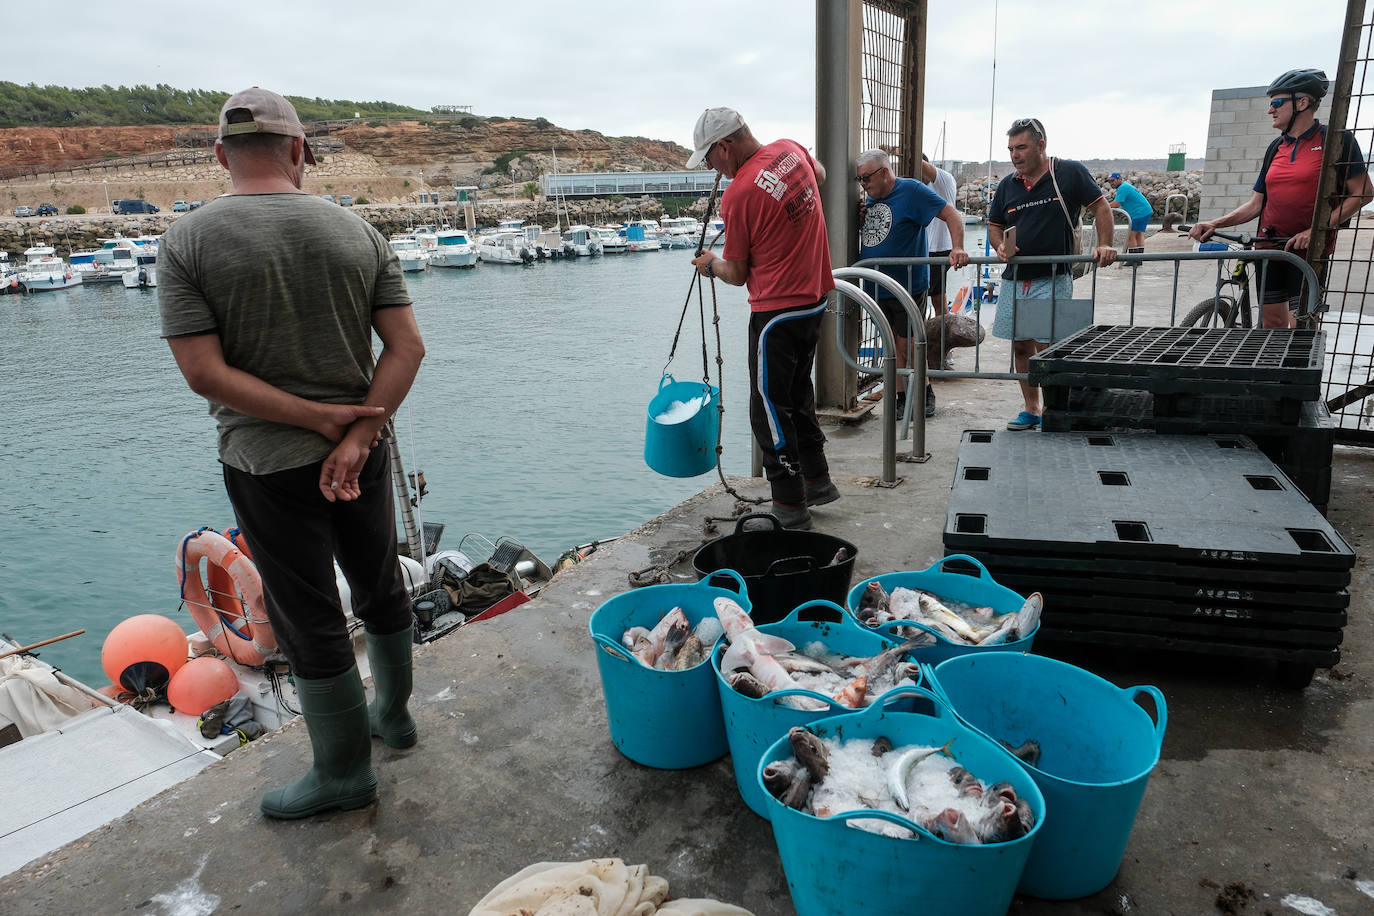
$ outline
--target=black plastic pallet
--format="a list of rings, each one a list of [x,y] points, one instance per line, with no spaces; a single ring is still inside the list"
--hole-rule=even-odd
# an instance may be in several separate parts
[[[1057,644],[1071,644],[1198,653],[1256,659],[1272,660],[1289,665],[1329,668],[1339,664],[1340,649],[1306,649],[1277,645],[1255,645],[1199,639],[1088,629],[1056,628],[1045,626],[1037,634],[1037,650],[1044,643],[1050,646]]]
[[[1279,396],[1306,401],[1319,399],[1324,355],[1323,332],[1304,329],[1213,329],[1119,325],[1093,325],[1047,348],[1029,359],[1029,382],[1040,387],[1081,385],[1112,388],[1143,388],[1150,391]]]
[[[943,542],[953,551],[1013,551],[1045,556],[1087,554],[1100,559],[1128,559],[1227,568],[1291,568],[1302,573],[1352,568],[1355,552],[1292,483],[1248,438],[1241,436],[1144,436],[1110,433],[1028,433],[999,431],[965,431],[948,507]]]
[[[1196,434],[1237,433],[1253,437],[1284,437],[1304,435],[1311,437],[1319,449],[1324,439],[1334,442],[1335,425],[1323,400],[1300,402],[1296,419],[1291,423],[1281,416],[1278,400],[1264,397],[1202,394],[1157,396],[1148,391],[1131,389],[1083,387],[1072,389],[1067,407],[1046,410],[1042,420],[1042,429],[1053,432],[1112,429],[1146,430],[1167,434]]]
[[[1343,613],[1350,603],[1350,593],[1345,589],[1330,591],[1299,591],[1280,586],[1272,589],[1261,589],[1252,582],[1243,587],[1212,588],[1180,580],[1151,578],[1137,579],[1096,575],[1097,571],[1081,574],[1020,571],[1000,567],[994,577],[997,582],[1023,595],[1036,591],[1078,601],[1094,601],[1133,602],[1139,600],[1163,601],[1198,609],[1199,614],[1221,613],[1224,608],[1230,616],[1274,615],[1277,620],[1291,613],[1312,613],[1315,619]]]
[[[1045,628],[1095,629],[1193,639],[1212,639],[1243,644],[1283,645],[1308,649],[1334,648],[1342,644],[1342,629],[1262,626],[1252,622],[1239,625],[1225,621],[1215,622],[1147,615],[1109,613],[1101,611],[1080,611],[1063,607],[1051,611],[1047,608],[1043,619]]]
[[[1276,568],[1255,564],[1229,567],[1158,561],[1095,557],[1089,554],[1056,555],[1038,551],[1026,552],[955,547],[946,536],[944,545],[947,553],[967,554],[980,561],[999,582],[1005,575],[1083,575],[1106,574],[1131,579],[1169,581],[1191,588],[1214,590],[1220,592],[1233,589],[1291,590],[1295,592],[1337,592],[1349,586],[1351,578],[1350,570]]]
[[[1236,605],[1201,602],[1179,602],[1157,597],[1146,598],[1112,593],[1094,595],[1057,590],[1047,584],[1038,589],[1044,598],[1045,607],[1056,613],[1110,613],[1133,617],[1160,618],[1219,624],[1230,628],[1242,628],[1271,626],[1283,628],[1295,627],[1329,631],[1342,629],[1347,622],[1346,610],[1274,605]],[[1151,591],[1145,590],[1138,594],[1153,595]]]

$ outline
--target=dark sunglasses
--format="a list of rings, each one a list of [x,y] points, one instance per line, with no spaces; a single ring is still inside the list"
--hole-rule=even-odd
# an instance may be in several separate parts
[[[1276,97],[1269,100],[1268,108],[1272,110],[1278,109],[1282,107],[1287,103],[1296,101],[1296,97]]]
[[[856,180],[861,184],[867,184],[873,177],[875,175],[883,169],[880,168],[876,168],[865,174],[860,173],[856,175]]]

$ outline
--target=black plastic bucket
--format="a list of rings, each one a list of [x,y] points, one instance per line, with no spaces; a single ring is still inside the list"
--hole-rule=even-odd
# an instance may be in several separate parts
[[[787,530],[772,514],[744,515],[738,520],[733,534],[723,536],[702,546],[693,557],[693,568],[701,579],[723,569],[732,569],[744,577],[751,605],[750,616],[756,624],[777,622],[806,601],[822,599],[843,605],[851,582],[857,549],[854,544],[837,537],[816,532]],[[744,530],[745,523],[759,519],[772,525],[772,529]],[[723,577],[716,581],[713,576],[710,585],[729,588],[731,580]],[[840,563],[834,563],[835,556],[843,549],[848,554]]]

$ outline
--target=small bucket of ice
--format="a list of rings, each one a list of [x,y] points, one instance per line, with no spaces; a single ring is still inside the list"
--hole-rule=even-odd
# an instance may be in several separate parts
[[[659,391],[648,404],[644,457],[646,464],[657,473],[672,477],[693,477],[706,472],[715,466],[718,435],[718,388],[702,382],[677,382],[672,375],[666,374],[661,378]]]

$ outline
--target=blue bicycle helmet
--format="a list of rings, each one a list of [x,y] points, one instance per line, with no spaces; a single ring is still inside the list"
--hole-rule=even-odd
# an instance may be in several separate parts
[[[1318,100],[1324,97],[1328,88],[1328,81],[1324,71],[1317,69],[1293,69],[1282,74],[1269,85],[1266,94],[1272,96],[1283,94],[1299,94],[1306,95]]]

